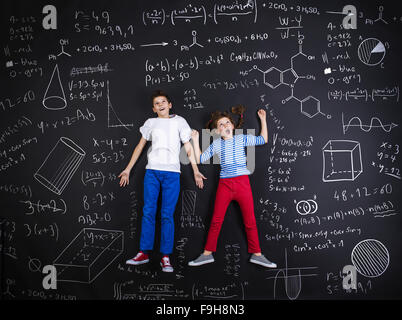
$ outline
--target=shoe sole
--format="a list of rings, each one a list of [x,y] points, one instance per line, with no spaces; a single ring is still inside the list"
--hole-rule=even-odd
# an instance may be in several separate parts
[[[261,262],[253,260],[250,260],[251,263],[257,264],[265,267],[272,268],[277,268],[277,265],[275,264],[265,264]]]
[[[196,263],[191,263],[191,262],[187,265],[192,266],[200,266],[205,264],[212,263],[215,261],[213,260],[206,260],[208,261],[204,261]]]
[[[165,272],[172,272],[175,270],[173,268],[171,269],[164,270],[162,263],[160,263],[161,268],[162,266],[162,271]]]
[[[144,264],[149,262],[149,259],[146,260],[145,260],[138,262],[131,262],[131,260],[126,261],[126,264],[133,265],[139,265]]]

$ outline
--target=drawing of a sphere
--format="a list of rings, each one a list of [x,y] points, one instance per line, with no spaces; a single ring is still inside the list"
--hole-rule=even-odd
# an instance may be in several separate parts
[[[377,277],[384,273],[388,266],[390,258],[389,253],[387,249],[380,241],[373,239],[367,239],[360,242],[356,245],[352,251],[351,255],[351,259],[353,264],[358,272],[363,276],[372,278]]]

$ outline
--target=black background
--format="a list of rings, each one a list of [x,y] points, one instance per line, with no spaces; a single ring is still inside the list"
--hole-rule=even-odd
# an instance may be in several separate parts
[[[345,99],[345,92],[357,89],[399,89],[401,14],[392,3],[354,1],[359,16],[356,30],[341,30],[343,15],[328,12],[339,12],[349,3],[338,1],[324,4],[317,1],[281,2],[257,1],[257,19],[254,23],[254,15],[218,16],[216,24],[213,19],[214,7],[236,2],[190,1],[58,1],[51,3],[57,7],[57,30],[44,30],[42,9],[48,2],[13,1],[1,4],[1,31],[2,47],[12,49],[10,57],[2,52],[1,98],[1,134],[24,117],[32,121],[1,142],[1,164],[24,157],[1,172],[2,230],[1,282],[3,299],[79,300],[84,299],[209,299],[221,301],[235,299],[257,300],[278,299],[389,299],[400,298],[400,196],[399,153],[400,127],[396,126],[389,133],[382,128],[373,128],[367,132],[353,126],[344,134],[342,128],[342,113],[347,120],[357,116],[367,125],[374,116],[380,118],[383,124],[400,124],[399,97]],[[266,108],[269,136],[269,144],[255,148],[255,170],[250,177],[262,252],[279,267],[271,271],[249,263],[246,238],[239,208],[235,202],[229,206],[219,239],[215,263],[196,268],[187,267],[187,263],[202,252],[210,222],[219,175],[219,165],[199,165],[201,171],[207,178],[203,191],[196,188],[190,165],[182,165],[181,190],[196,191],[196,205],[191,224],[182,225],[182,192],[175,213],[175,252],[171,255],[175,274],[162,273],[159,264],[159,223],[150,264],[137,267],[126,266],[125,261],[137,253],[139,244],[144,173],[147,160],[145,149],[132,171],[129,186],[120,189],[117,176],[126,166],[141,136],[138,129],[147,119],[153,116],[150,93],[159,87],[169,93],[173,103],[172,113],[182,115],[193,129],[201,130],[214,110],[227,110],[238,103],[246,106],[244,129],[261,130],[256,110]],[[42,288],[42,267],[51,264],[84,228],[118,230],[124,233],[124,248],[114,261],[91,283],[57,282],[57,291]],[[85,151],[86,155],[62,194],[57,196],[32,177],[61,137],[68,137]],[[329,140],[358,140],[362,154],[363,172],[354,181],[322,182],[323,148]],[[358,288],[348,292],[342,288],[342,267],[352,264],[351,253],[358,242],[374,238],[388,249],[390,260],[387,269],[378,277],[370,278],[357,273]],[[306,54],[295,59],[294,71],[299,75],[314,75],[314,80],[299,78],[294,84],[294,99],[282,103],[290,94],[291,88],[283,83],[274,89],[265,84],[262,72],[254,70],[245,75],[240,72],[252,70],[254,65],[265,71],[272,67],[282,71],[291,68],[292,58],[300,51]],[[44,109],[43,97],[57,63],[68,107],[59,111]],[[143,13],[164,9],[166,15],[194,7],[204,7],[207,15],[205,24],[201,18],[166,20],[157,24],[143,23]],[[358,57],[358,46],[366,38],[376,38],[386,44],[386,54],[381,64],[366,66]],[[103,95],[98,99],[71,99],[71,94],[93,93],[87,88],[69,90],[68,84],[86,80],[109,84],[109,99],[113,109],[108,122],[108,103],[106,87],[95,89]],[[230,61],[231,54],[259,52],[275,53],[272,59],[236,62]],[[284,40],[279,18],[302,16],[302,28],[290,30],[290,37]],[[310,118],[301,112],[301,100],[309,96],[319,100],[321,113]],[[315,214],[301,216],[296,209],[296,202],[315,198],[319,207]],[[393,215],[377,218],[365,209],[384,202],[393,206]],[[295,279],[300,269],[302,275],[300,293],[292,298],[285,291],[287,279]],[[64,200],[68,211],[64,214],[46,209],[30,209],[28,203],[49,204],[53,199],[59,208]],[[71,76],[72,69],[107,64],[111,71]],[[86,172],[102,172],[105,178],[103,185],[84,184],[82,178]],[[322,218],[361,207],[366,214],[327,221]],[[33,38],[9,40],[13,30],[30,25]],[[292,237],[300,232],[313,234],[328,231],[328,237],[267,239],[275,234]],[[21,61],[25,58],[35,61],[42,71],[27,76]],[[268,173],[270,169],[291,169],[287,184],[269,179],[282,176]],[[78,217],[95,214],[102,216],[107,213],[111,221],[97,221],[92,226]],[[95,114],[96,121],[81,119],[67,125],[67,118],[76,117],[78,110]],[[214,38],[228,35],[239,36],[241,43],[218,44]],[[88,29],[77,32],[77,23],[84,26],[85,20],[75,18],[76,10],[89,14]],[[60,55],[53,61],[48,55],[60,53],[59,39],[69,39],[65,49],[71,56]],[[281,192],[270,190],[270,186],[302,186],[301,190]],[[159,70],[156,64],[170,63],[172,82],[165,81],[167,72]],[[193,29],[197,31],[197,41],[204,46],[181,50],[181,46],[191,45]],[[312,143],[309,147],[284,146],[279,143],[291,140]],[[345,230],[360,229],[360,234],[329,235],[332,230]],[[130,43],[135,50],[111,51],[111,45],[120,45]],[[384,18],[388,23],[366,21],[377,19],[379,5],[384,5]],[[211,60],[215,62],[209,66],[203,64],[197,69],[188,66],[189,62]],[[111,151],[105,144],[94,145],[95,140],[119,141]],[[38,142],[27,144],[14,152],[11,148],[34,136]],[[83,47],[96,46],[109,48],[100,52],[83,52]],[[335,90],[344,92],[342,100],[329,99],[329,93]],[[294,220],[315,217],[314,223],[301,225]],[[294,162],[285,163],[294,156],[279,156],[282,151],[298,154]],[[334,56],[349,52],[350,60],[336,61]],[[153,284],[167,285],[165,292],[152,291]],[[299,7],[317,9],[320,14],[296,11]],[[30,22],[12,22],[11,18],[34,17]],[[160,83],[146,84],[147,76],[161,79]],[[396,158],[379,160],[378,155],[381,151]],[[32,53],[15,52],[29,43]],[[21,103],[27,92],[34,92],[34,98]],[[328,36],[340,35],[332,48]],[[298,30],[304,37],[300,49],[297,37]],[[385,167],[390,170],[399,177],[384,175]],[[355,71],[341,73],[340,64]],[[317,249],[318,245],[327,243],[331,241],[330,248]],[[338,70],[329,75],[323,73],[327,67]],[[327,82],[330,75],[339,80],[332,85]],[[188,72],[188,79],[180,80],[180,72]],[[388,151],[379,147],[385,142],[392,146]],[[109,12],[109,24],[102,17],[102,12]],[[116,26],[127,33],[126,37],[118,35]],[[353,77],[349,84],[342,81],[344,75]],[[174,70],[175,62],[184,64],[182,69]],[[300,252],[305,243],[313,250]],[[103,163],[102,152],[112,157]],[[268,39],[250,40],[257,34]],[[156,67],[155,71],[146,70],[148,63]],[[195,96],[191,107],[185,99]],[[6,68],[9,60],[19,63]],[[216,83],[216,89],[209,88],[207,83]],[[392,191],[380,194],[383,186]],[[85,208],[84,196],[89,202],[89,210]],[[105,29],[105,34],[100,34],[97,25]],[[164,42],[168,45],[141,46]],[[40,128],[42,123],[49,125],[43,132]],[[99,200],[99,194],[105,197],[103,205]],[[329,64],[323,60],[324,53],[328,56]],[[337,28],[331,31],[328,27],[330,23]],[[203,108],[194,108],[197,101]],[[131,24],[134,33],[127,32]],[[131,125],[113,127],[122,123]],[[57,237],[51,232],[58,229]]]

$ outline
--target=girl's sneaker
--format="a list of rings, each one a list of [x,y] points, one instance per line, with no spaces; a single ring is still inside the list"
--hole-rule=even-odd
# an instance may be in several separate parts
[[[138,265],[148,263],[149,261],[148,254],[146,254],[141,251],[135,256],[135,257],[131,259],[126,261],[126,264],[134,265]]]
[[[191,266],[199,266],[210,263],[214,262],[214,259],[212,254],[207,255],[201,254],[198,258],[194,260],[189,262],[188,265]]]
[[[256,256],[258,255],[253,254],[251,258],[250,257],[250,262],[253,263],[266,267],[271,268],[275,268],[278,266],[273,262],[269,261],[264,255]]]
[[[162,257],[160,264],[163,272],[173,272],[173,267],[171,266],[169,256],[166,255]]]

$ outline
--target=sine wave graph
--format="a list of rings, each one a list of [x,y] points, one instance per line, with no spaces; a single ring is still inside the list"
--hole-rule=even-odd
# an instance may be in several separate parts
[[[365,124],[363,124],[360,118],[356,116],[351,118],[346,125],[344,119],[344,115],[342,112],[342,121],[343,133],[345,134],[347,130],[351,127],[359,127],[362,131],[367,132],[371,131],[374,128],[380,128],[385,132],[389,133],[394,128],[398,126],[399,125],[392,122],[389,124],[383,124],[381,120],[377,117],[372,117],[369,125]]]

